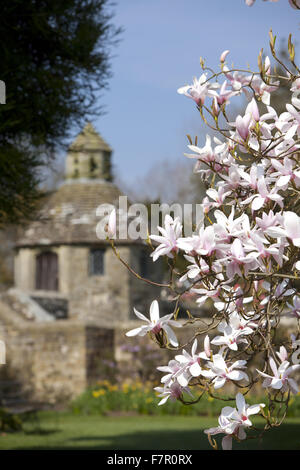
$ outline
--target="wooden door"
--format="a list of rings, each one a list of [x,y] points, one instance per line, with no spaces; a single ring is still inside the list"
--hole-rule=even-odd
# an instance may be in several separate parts
[[[57,254],[49,251],[40,253],[36,258],[36,289],[41,290],[47,290],[58,291],[58,258]]]

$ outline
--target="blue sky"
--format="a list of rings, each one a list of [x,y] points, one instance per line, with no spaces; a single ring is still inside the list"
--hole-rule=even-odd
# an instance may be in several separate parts
[[[230,49],[230,59],[237,66],[245,67],[247,63],[256,68],[258,51],[263,47],[268,51],[268,32],[271,26],[278,38],[287,38],[290,31],[296,40],[299,36],[299,13],[288,5],[288,0],[281,0],[277,3],[271,3],[258,0],[252,8],[247,7],[242,0],[120,0],[116,2],[114,24],[124,27],[124,33],[112,60],[113,77],[110,82],[109,90],[103,93],[101,101],[107,111],[105,115],[93,121],[96,128],[114,149],[113,160],[117,174],[125,181],[132,185],[155,164],[167,159],[178,161],[186,150],[186,133],[201,135],[200,120],[192,100],[179,95],[175,92],[179,86],[191,83],[192,77],[201,75],[199,56],[205,57],[210,66],[217,68],[219,55],[225,49]]]

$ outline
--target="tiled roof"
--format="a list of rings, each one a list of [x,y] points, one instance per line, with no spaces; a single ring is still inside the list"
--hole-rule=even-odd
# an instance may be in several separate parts
[[[43,202],[43,206],[38,215],[37,220],[32,222],[22,230],[18,237],[17,246],[25,246],[78,243],[89,243],[100,242],[96,235],[96,225],[102,219],[96,215],[96,208],[102,204],[110,204],[117,205],[119,196],[122,194],[115,184],[103,181],[98,181],[86,180],[86,182],[72,182],[63,184],[58,190],[48,195]]]

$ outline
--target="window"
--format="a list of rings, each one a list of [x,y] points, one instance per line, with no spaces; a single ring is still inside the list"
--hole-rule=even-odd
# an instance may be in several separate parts
[[[140,275],[145,278],[149,275],[148,269],[149,265],[148,264],[149,260],[149,256],[148,251],[147,253],[145,249],[142,249],[140,253],[140,259],[139,257],[140,265]]]
[[[57,254],[49,251],[38,254],[36,258],[36,290],[47,290],[58,291],[58,259]]]
[[[89,275],[103,275],[104,273],[104,258],[105,250],[103,249],[92,249],[91,251],[90,249],[89,260]]]

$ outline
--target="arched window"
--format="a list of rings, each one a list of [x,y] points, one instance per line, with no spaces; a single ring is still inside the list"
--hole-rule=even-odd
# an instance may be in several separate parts
[[[47,290],[58,291],[58,258],[57,254],[50,251],[39,253],[36,258],[36,289],[41,290]]]

